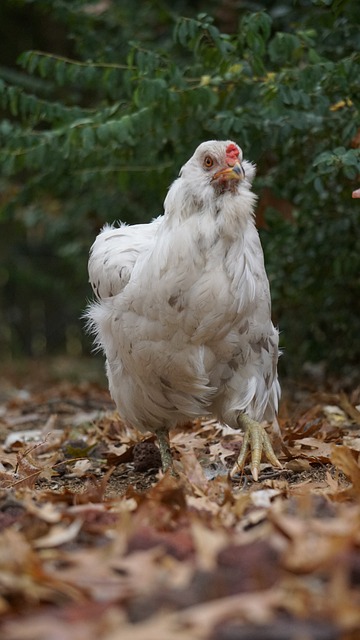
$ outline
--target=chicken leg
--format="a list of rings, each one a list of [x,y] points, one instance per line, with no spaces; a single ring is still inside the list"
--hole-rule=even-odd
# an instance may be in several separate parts
[[[231,478],[243,469],[249,450],[251,453],[251,470],[254,481],[258,480],[260,463],[263,451],[266,457],[273,466],[282,467],[274,452],[270,439],[264,427],[258,422],[252,419],[244,413],[239,413],[237,420],[238,424],[244,431],[244,437],[238,458],[230,473]]]
[[[177,474],[174,468],[173,464],[173,460],[170,446],[169,433],[168,429],[164,428],[158,428],[155,432],[157,439],[160,452],[163,473],[166,473],[166,471],[170,470],[170,474],[175,477],[177,477]]]

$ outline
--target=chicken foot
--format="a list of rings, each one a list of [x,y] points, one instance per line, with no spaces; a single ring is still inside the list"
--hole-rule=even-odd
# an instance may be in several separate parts
[[[244,430],[244,436],[239,455],[230,473],[231,478],[243,469],[249,450],[251,453],[251,473],[256,482],[259,475],[262,453],[264,453],[269,462],[274,466],[282,468],[282,466],[275,454],[269,437],[264,427],[258,422],[252,419],[246,413],[240,413],[237,418],[238,426]]]

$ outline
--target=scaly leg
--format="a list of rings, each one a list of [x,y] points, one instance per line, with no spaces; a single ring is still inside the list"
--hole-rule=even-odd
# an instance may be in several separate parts
[[[172,476],[177,476],[176,472],[173,465],[173,460],[170,447],[169,433],[168,429],[164,428],[160,428],[154,432],[157,438],[159,447],[162,465],[162,469],[164,473],[169,469]]]
[[[244,437],[238,458],[230,473],[231,477],[243,469],[249,449],[251,453],[251,470],[254,480],[258,481],[259,469],[263,451],[266,457],[273,466],[282,467],[274,452],[269,436],[262,425],[245,414],[242,413],[238,415],[237,421],[239,425],[244,431]]]

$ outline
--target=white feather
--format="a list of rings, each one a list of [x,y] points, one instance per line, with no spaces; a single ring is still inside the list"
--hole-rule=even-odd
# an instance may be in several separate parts
[[[103,228],[91,250],[89,265],[90,280],[98,300],[89,307],[87,314],[98,344],[106,355],[110,392],[122,417],[140,429],[154,431],[206,414],[212,414],[235,428],[237,413],[245,411],[255,420],[275,419],[280,389],[277,378],[278,334],[271,321],[269,285],[264,266],[263,253],[253,219],[256,198],[250,189],[256,167],[247,161],[242,162],[246,177],[231,188],[217,190],[211,179],[216,169],[224,165],[225,151],[230,142],[210,141],[199,146],[169,190],[164,205],[164,215],[148,224]],[[214,171],[205,170],[203,162],[207,154],[214,159]]]

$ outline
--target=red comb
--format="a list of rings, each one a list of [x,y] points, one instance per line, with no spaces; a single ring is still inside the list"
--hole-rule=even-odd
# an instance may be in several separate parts
[[[231,143],[227,146],[226,151],[226,159],[229,160],[236,161],[239,156],[239,150],[237,146],[233,143]]]

